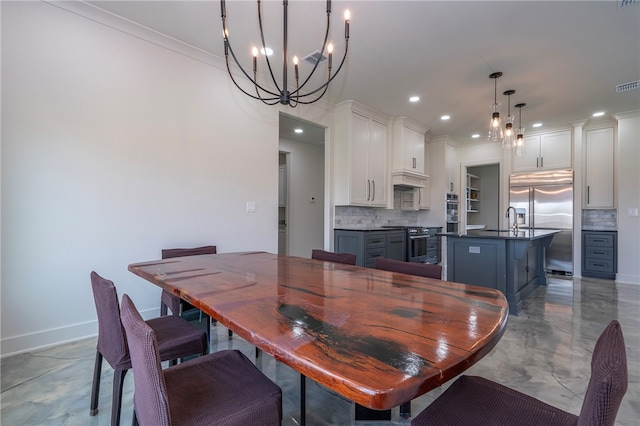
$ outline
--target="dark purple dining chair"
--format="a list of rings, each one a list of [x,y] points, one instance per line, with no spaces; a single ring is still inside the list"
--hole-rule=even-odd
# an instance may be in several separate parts
[[[90,407],[90,416],[96,415],[98,411],[101,372],[103,357],[114,370],[111,421],[111,425],[119,425],[121,408],[122,392],[125,375],[131,367],[131,360],[123,327],[121,322],[117,291],[112,281],[103,278],[95,272],[91,272],[91,281],[98,321],[98,339],[93,379]],[[149,320],[147,325],[154,330],[158,339],[161,361],[174,360],[196,354],[203,355],[207,353],[207,336],[205,332],[191,325],[181,317],[175,316],[165,316]]]
[[[311,258],[314,259],[344,264],[355,265],[356,263],[356,255],[351,253],[337,253],[326,251],[319,249],[313,249]]]
[[[161,315],[167,315],[167,309],[168,307],[173,315],[182,315],[183,312],[196,308],[186,302],[183,301],[178,297],[163,289],[161,296]],[[162,259],[176,258],[176,257],[200,255],[213,254],[217,254],[217,247],[213,245],[191,248],[162,249],[161,253]]]
[[[177,425],[183,426],[198,425],[237,426],[256,425],[280,425],[282,418],[282,390],[269,379],[238,350],[225,350],[190,360],[164,370],[161,367],[156,333],[141,317],[130,298],[125,293],[122,303],[122,320],[130,350],[135,387],[134,394],[134,425],[164,426]]]
[[[435,264],[429,264],[413,262],[405,262],[397,260],[379,257],[375,259],[375,268],[378,269],[389,271],[430,278],[441,279],[442,275],[442,266]]]
[[[590,379],[579,416],[564,411],[517,391],[481,377],[464,375],[457,379],[450,387],[411,422],[411,426],[440,425],[466,425],[470,424],[536,426],[574,425],[613,426],[619,408],[628,385],[628,376],[625,344],[620,324],[614,320],[607,326],[596,343],[592,357]]]

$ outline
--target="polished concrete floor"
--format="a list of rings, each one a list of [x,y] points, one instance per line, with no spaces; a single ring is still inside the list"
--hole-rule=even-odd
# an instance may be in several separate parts
[[[567,411],[578,414],[589,378],[591,353],[596,340],[610,320],[619,319],[625,336],[629,371],[629,386],[617,418],[617,425],[640,425],[640,286],[618,284],[605,280],[551,278],[548,287],[540,287],[525,301],[523,313],[518,317],[510,316],[504,336],[491,353],[468,370],[467,374],[481,375],[526,393]],[[89,417],[89,401],[96,340],[88,339],[36,352],[9,357],[1,360],[1,398],[0,421],[1,426],[42,425],[108,425],[110,421],[110,403],[113,370],[105,363],[103,369],[99,413],[94,417]],[[397,409],[392,410],[392,421],[355,422],[353,404],[311,382],[307,386],[307,425],[383,425],[408,424],[410,420],[401,419]],[[258,358],[257,365],[283,389],[283,425],[297,425],[299,420],[299,375],[264,353]],[[241,350],[252,359],[254,349],[235,335],[230,341],[223,326],[217,326],[212,340],[213,350],[232,348]],[[132,413],[133,375],[129,373],[125,379],[125,393],[123,399],[122,424],[130,424]],[[413,401],[412,410],[415,415],[442,392],[446,385]]]

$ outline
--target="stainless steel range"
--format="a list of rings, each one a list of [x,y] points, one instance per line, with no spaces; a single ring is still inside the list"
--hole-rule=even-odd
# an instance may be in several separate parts
[[[394,226],[394,228],[400,228],[405,229],[406,233],[407,247],[406,253],[407,253],[406,261],[412,262],[436,264],[441,262],[441,239],[434,234],[442,232],[442,227],[404,226],[400,227]]]

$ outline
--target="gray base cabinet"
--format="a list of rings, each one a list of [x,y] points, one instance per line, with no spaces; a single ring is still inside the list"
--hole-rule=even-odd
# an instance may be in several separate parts
[[[585,277],[590,277],[608,279],[614,279],[617,271],[617,231],[582,231],[582,275]]]
[[[374,267],[376,257],[382,257],[404,261],[406,260],[406,242],[404,230],[374,231],[360,230],[344,230],[336,229],[334,232],[334,251],[342,253],[351,253],[356,254],[356,264],[360,266],[369,267]]]

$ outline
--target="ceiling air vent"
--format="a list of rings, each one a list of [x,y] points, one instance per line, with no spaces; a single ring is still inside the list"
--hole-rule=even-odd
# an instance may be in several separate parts
[[[634,4],[639,4],[640,2],[640,0],[619,0],[618,3],[618,9],[621,9],[630,6]]]
[[[321,63],[328,59],[327,58],[326,56],[322,55],[320,51],[317,50],[301,59],[306,62],[313,66],[319,61]]]
[[[616,91],[617,93],[622,92],[638,89],[640,86],[640,80],[636,80],[636,81],[616,85]]]

